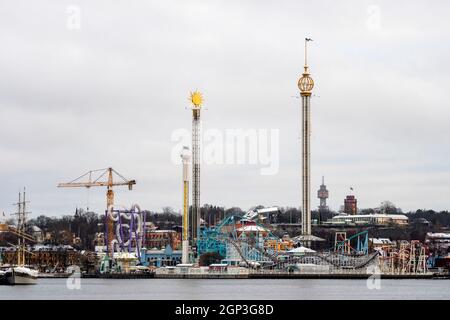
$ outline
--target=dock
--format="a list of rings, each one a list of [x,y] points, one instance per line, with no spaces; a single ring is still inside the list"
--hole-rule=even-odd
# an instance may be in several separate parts
[[[140,273],[85,273],[81,274],[81,278],[116,279],[210,279],[340,279],[344,280],[357,279],[368,279],[377,275],[381,279],[427,279],[446,280],[450,279],[449,274],[426,272],[428,273],[411,273],[399,274],[393,273],[369,274],[371,273],[349,271],[345,272],[281,272],[277,270],[259,270],[239,269],[226,272],[208,272],[207,269],[199,268],[193,268],[184,272],[179,272],[182,270],[161,268],[152,272]],[[38,278],[55,279],[68,278],[72,275],[68,273],[40,273]]]

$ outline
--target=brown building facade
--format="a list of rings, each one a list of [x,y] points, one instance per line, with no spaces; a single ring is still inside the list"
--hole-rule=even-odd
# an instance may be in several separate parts
[[[145,234],[145,247],[148,249],[161,249],[166,247],[170,245],[172,249],[176,250],[180,248],[181,244],[181,234],[173,230],[147,230]]]
[[[347,195],[347,196],[344,200],[344,212],[350,215],[356,215],[357,213],[357,200],[354,195]]]

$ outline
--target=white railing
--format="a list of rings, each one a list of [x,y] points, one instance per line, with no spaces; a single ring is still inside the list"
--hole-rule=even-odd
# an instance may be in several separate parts
[[[156,269],[156,275],[167,275],[171,274],[182,275],[184,274],[189,275],[245,275],[249,274],[249,269],[238,267],[230,267],[225,269],[213,270],[206,267],[194,267],[186,268],[182,267],[178,268],[177,267],[173,268],[160,268]]]

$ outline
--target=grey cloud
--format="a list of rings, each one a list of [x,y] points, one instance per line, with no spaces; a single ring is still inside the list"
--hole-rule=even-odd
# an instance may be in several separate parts
[[[300,181],[299,100],[291,97],[298,94],[296,83],[303,64],[303,37],[312,36],[309,61],[317,96],[313,100],[313,187],[317,187],[324,174],[330,190],[330,206],[338,209],[350,185],[354,185],[361,208],[375,206],[387,198],[406,210],[421,208],[448,209],[450,167],[448,163],[450,130],[447,123],[450,113],[447,102],[450,62],[448,5],[445,1],[432,3],[377,1],[381,16],[380,30],[367,29],[369,1],[334,2],[262,1],[253,2],[223,1],[97,1],[25,1],[3,2],[0,6],[0,132],[2,139],[0,146],[0,206],[8,209],[21,185],[28,185],[34,214],[60,214],[72,212],[76,205],[86,206],[86,190],[56,189],[57,182],[69,180],[90,169],[112,166],[125,175],[138,181],[135,191],[117,190],[118,203],[138,202],[144,208],[155,209],[165,206],[180,207],[180,167],[170,162],[171,133],[178,128],[191,129],[187,97],[190,90],[199,89],[205,94],[204,128],[251,128],[280,129],[280,172],[273,176],[261,176],[257,166],[205,166],[202,171],[202,202],[247,208],[254,204],[300,206]],[[81,30],[66,29],[66,7],[77,4],[81,10]],[[104,190],[90,190],[91,207],[100,212],[104,205]]]

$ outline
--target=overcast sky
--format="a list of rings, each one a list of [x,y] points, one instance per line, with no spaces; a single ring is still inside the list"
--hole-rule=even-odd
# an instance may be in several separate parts
[[[308,60],[315,85],[312,101],[312,208],[318,207],[316,193],[323,174],[330,193],[329,205],[338,210],[352,185],[360,208],[377,207],[382,200],[390,200],[405,211],[426,208],[441,210],[450,208],[450,110],[449,101],[450,65],[450,26],[448,1],[278,1],[27,1],[0,1],[0,208],[11,214],[20,187],[26,186],[33,216],[71,214],[76,208],[89,206],[97,212],[104,210],[106,190],[102,188],[84,189],[57,189],[57,183],[71,180],[89,170],[111,166],[127,178],[138,180],[134,190],[116,188],[116,202],[127,206],[137,202],[142,208],[157,210],[169,205],[177,211],[181,208],[181,167],[170,160],[175,143],[171,139],[173,132],[180,129],[190,130],[189,91],[197,89],[204,93],[203,130],[252,129],[279,130],[279,171],[273,175],[261,175],[261,165],[203,165],[201,203],[248,208],[257,204],[299,207],[301,202],[300,155],[300,104],[297,81],[302,71],[304,37],[311,37]]]

